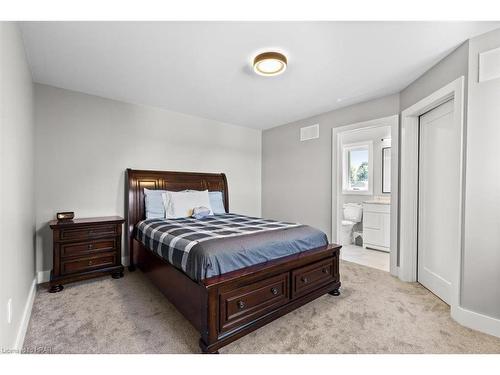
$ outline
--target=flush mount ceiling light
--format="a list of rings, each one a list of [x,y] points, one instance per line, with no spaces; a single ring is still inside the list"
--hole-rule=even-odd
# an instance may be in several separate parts
[[[253,66],[255,73],[264,76],[274,76],[278,75],[282,73],[286,70],[287,64],[287,60],[286,56],[280,53],[276,52],[267,52],[257,55],[254,59]]]

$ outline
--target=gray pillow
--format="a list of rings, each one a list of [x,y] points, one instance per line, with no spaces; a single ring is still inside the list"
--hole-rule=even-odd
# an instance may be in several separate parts
[[[193,210],[192,217],[196,218],[197,219],[201,219],[205,217],[210,216],[211,211],[209,208],[205,207],[195,207]]]
[[[215,192],[209,192],[210,205],[214,214],[225,214],[226,212],[224,205],[223,200],[222,192],[218,191],[213,191]]]
[[[166,193],[166,190],[152,190],[144,188],[145,199],[145,203],[146,219],[157,218],[165,218],[165,210],[162,198],[162,193]]]

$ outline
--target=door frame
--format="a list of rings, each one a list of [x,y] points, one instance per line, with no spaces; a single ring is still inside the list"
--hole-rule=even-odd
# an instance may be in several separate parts
[[[411,282],[417,281],[418,238],[418,198],[419,188],[418,179],[419,147],[419,116],[451,99],[454,99],[454,124],[460,128],[460,181],[458,226],[459,246],[455,259],[451,259],[453,268],[451,306],[458,306],[460,302],[460,291],[462,260],[463,242],[464,170],[464,157],[465,153],[464,136],[464,76],[462,76],[401,112],[400,155],[400,193],[399,266],[399,278],[404,281]]]
[[[398,187],[399,183],[399,115],[394,115],[372,120],[354,123],[339,127],[332,128],[332,222],[331,224],[332,242],[339,243],[340,235],[340,195],[342,192],[342,156],[341,137],[342,133],[353,132],[366,129],[387,126],[391,126],[391,212],[390,239],[391,243],[390,250],[390,273],[395,276],[398,276],[398,268],[397,264],[398,250],[398,203],[399,191]]]

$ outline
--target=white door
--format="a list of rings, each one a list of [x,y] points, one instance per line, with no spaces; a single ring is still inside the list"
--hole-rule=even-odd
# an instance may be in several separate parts
[[[452,290],[453,270],[456,264],[459,244],[460,182],[460,144],[461,140],[459,127],[453,121],[455,101],[451,100],[420,116],[419,177],[419,209],[418,232],[418,281],[448,304],[451,302]]]

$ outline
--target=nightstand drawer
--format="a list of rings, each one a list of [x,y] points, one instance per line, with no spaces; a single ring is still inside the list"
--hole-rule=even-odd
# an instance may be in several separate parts
[[[90,271],[95,269],[100,268],[110,267],[116,265],[116,253],[103,253],[105,254],[96,255],[87,257],[61,261],[62,274],[68,274],[85,271]]]
[[[60,239],[62,240],[85,239],[90,238],[107,235],[111,236],[119,234],[117,233],[118,225],[101,225],[99,226],[92,227],[73,229],[64,229],[60,231]]]
[[[80,256],[91,255],[94,253],[107,252],[111,251],[116,250],[116,241],[115,237],[110,239],[104,239],[82,242],[74,243],[62,244],[60,248],[61,250],[61,256],[64,257]]]

